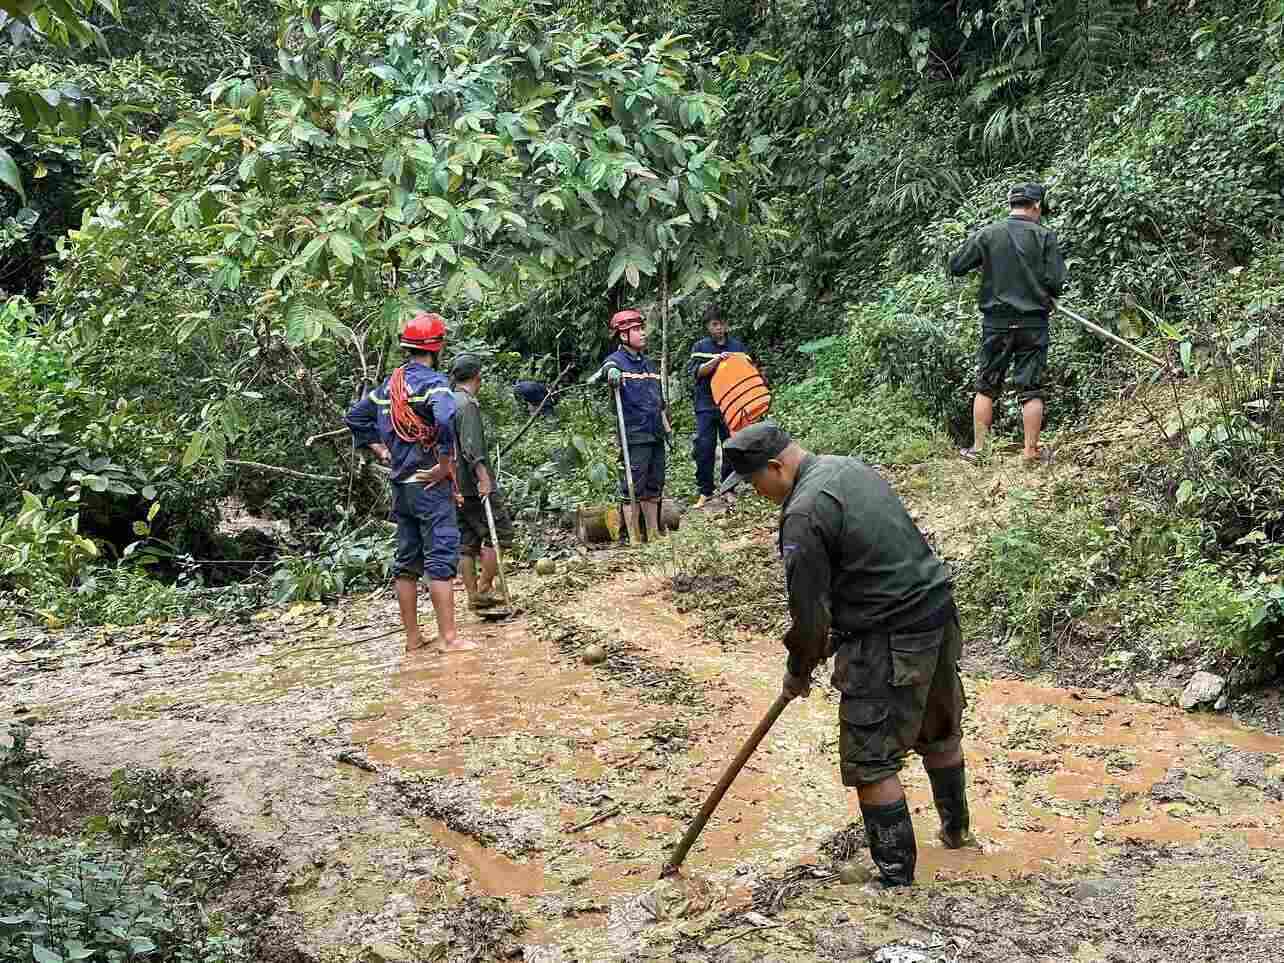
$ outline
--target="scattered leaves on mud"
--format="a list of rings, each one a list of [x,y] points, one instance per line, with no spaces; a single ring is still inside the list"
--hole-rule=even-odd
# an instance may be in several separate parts
[[[538,814],[524,810],[492,808],[484,804],[481,786],[472,781],[407,774],[391,769],[382,778],[382,794],[400,814],[415,817],[424,816],[440,820],[449,828],[509,855],[522,855],[541,848],[547,829]]]

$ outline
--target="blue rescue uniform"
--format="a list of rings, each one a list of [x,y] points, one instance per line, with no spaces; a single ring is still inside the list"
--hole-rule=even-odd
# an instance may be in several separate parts
[[[620,347],[603,362],[603,371],[614,367],[621,371],[620,395],[635,493],[639,499],[658,500],[662,496],[666,472],[665,432],[662,414],[665,408],[660,374],[645,356]],[[627,482],[621,470],[620,493],[622,498],[628,498]]]
[[[707,337],[696,343],[692,350],[687,370],[694,381],[693,398],[696,423],[696,433],[693,443],[693,456],[696,466],[697,484],[700,495],[708,497],[714,493],[714,466],[717,449],[728,437],[729,433],[712,394],[712,374],[705,379],[696,374],[699,368],[724,352],[749,354],[748,349],[738,338],[728,335],[724,343],[719,346],[712,337]],[[722,467],[722,480],[726,479],[733,470],[725,460]]]
[[[428,578],[435,581],[449,581],[456,576],[460,537],[457,523],[452,482],[448,479],[428,488],[409,479],[416,471],[433,469],[439,453],[446,462],[453,458],[454,444],[453,423],[455,404],[447,377],[424,363],[413,361],[404,365],[412,409],[426,422],[438,426],[436,451],[428,452],[416,444],[403,441],[395,432],[392,422],[388,380],[357,402],[344,418],[358,448],[381,441],[390,451],[393,514],[397,527],[397,550],[393,574]]]

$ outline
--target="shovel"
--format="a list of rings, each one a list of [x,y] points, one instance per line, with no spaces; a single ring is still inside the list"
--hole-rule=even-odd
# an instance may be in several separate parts
[[[771,727],[791,700],[781,693],[726,770],[713,791],[662,869],[660,875],[662,879],[676,873],[693,845],[734,780]]]
[[[617,418],[619,439],[630,501],[632,510],[628,517],[628,533],[631,546],[636,546],[640,543],[639,524],[639,507],[634,485],[633,475],[630,460],[627,439],[627,434],[619,388],[613,389]]]
[[[496,554],[497,572],[504,600],[504,606],[482,610],[479,614],[481,618],[494,621],[510,618],[514,613],[511,597],[507,583],[501,551],[489,495],[482,501],[494,550]]]

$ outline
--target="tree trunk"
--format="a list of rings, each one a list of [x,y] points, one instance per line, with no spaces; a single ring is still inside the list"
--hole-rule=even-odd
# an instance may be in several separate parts
[[[661,309],[662,331],[662,355],[661,362],[662,396],[667,405],[669,384],[668,379],[668,362],[667,337],[669,310],[668,281],[668,260],[667,253],[661,255]]]
[[[575,515],[575,530],[578,538],[585,545],[613,544],[620,540],[621,534],[625,531],[623,515],[619,505],[589,505],[578,508]],[[661,525],[667,531],[677,531],[680,525],[681,511],[678,502],[666,498],[661,505]],[[641,530],[644,526],[644,520],[640,517],[638,523]]]

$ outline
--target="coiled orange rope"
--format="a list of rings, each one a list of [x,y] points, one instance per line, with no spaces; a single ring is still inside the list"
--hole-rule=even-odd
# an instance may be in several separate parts
[[[392,374],[389,384],[389,397],[391,405],[391,418],[394,431],[402,441],[428,448],[434,444],[438,435],[438,429],[436,425],[429,426],[420,418],[411,405],[404,367],[398,367]]]

